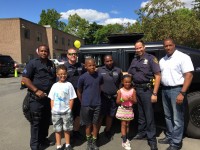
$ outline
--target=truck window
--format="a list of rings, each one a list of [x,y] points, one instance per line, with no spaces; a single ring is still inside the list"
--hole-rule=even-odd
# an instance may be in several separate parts
[[[83,55],[84,59],[89,58],[93,58],[95,61],[97,67],[99,67],[103,65],[103,58],[105,54],[83,54],[84,56]]]

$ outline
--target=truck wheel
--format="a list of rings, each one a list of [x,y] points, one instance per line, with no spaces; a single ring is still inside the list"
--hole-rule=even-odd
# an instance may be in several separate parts
[[[200,138],[200,91],[196,91],[198,92],[195,92],[188,94],[188,111],[187,109],[186,114],[189,118],[188,117],[188,122],[187,126],[186,133],[188,136],[189,137],[196,138]]]

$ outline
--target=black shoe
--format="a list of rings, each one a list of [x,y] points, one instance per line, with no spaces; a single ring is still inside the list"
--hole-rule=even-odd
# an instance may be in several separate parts
[[[92,138],[91,137],[87,139],[87,145],[86,150],[92,150]]]
[[[180,150],[178,147],[170,146],[165,150]]]
[[[111,140],[113,137],[112,133],[109,131],[105,131],[104,129],[104,134],[107,139]]]
[[[165,137],[166,138],[160,139],[159,138],[158,143],[163,144],[169,144],[170,142],[170,140],[169,139]]]
[[[50,140],[47,138],[45,140],[41,142],[41,145],[44,146],[51,146],[55,145],[55,142]]]
[[[92,139],[92,146],[91,144],[92,150],[99,150],[99,147],[98,149],[96,142],[98,141],[96,139]]]
[[[85,139],[83,135],[78,131],[73,131],[73,132],[72,138],[75,139],[84,140]]]
[[[142,139],[146,139],[146,136],[138,134],[137,135],[133,137],[133,139],[142,140]]]
[[[158,150],[157,145],[155,144],[151,144],[153,145],[150,145],[151,150]]]
[[[70,144],[67,148],[66,146],[64,150],[73,150]]]

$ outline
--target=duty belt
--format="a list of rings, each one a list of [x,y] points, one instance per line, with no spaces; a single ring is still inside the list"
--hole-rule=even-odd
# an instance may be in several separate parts
[[[45,98],[47,97],[42,98],[38,97],[35,93],[28,91],[29,96],[33,99],[36,100],[40,100]]]
[[[110,95],[103,92],[102,93],[105,97],[109,99],[116,98],[117,95],[116,94],[114,95]]]
[[[136,88],[145,88],[149,87],[150,83],[146,83],[142,84],[134,84]]]

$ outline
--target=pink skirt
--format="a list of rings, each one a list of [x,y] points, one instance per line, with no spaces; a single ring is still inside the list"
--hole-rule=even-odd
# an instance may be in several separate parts
[[[116,118],[120,120],[129,121],[134,119],[133,107],[132,109],[132,107],[128,107],[118,106],[118,108],[116,114]]]

